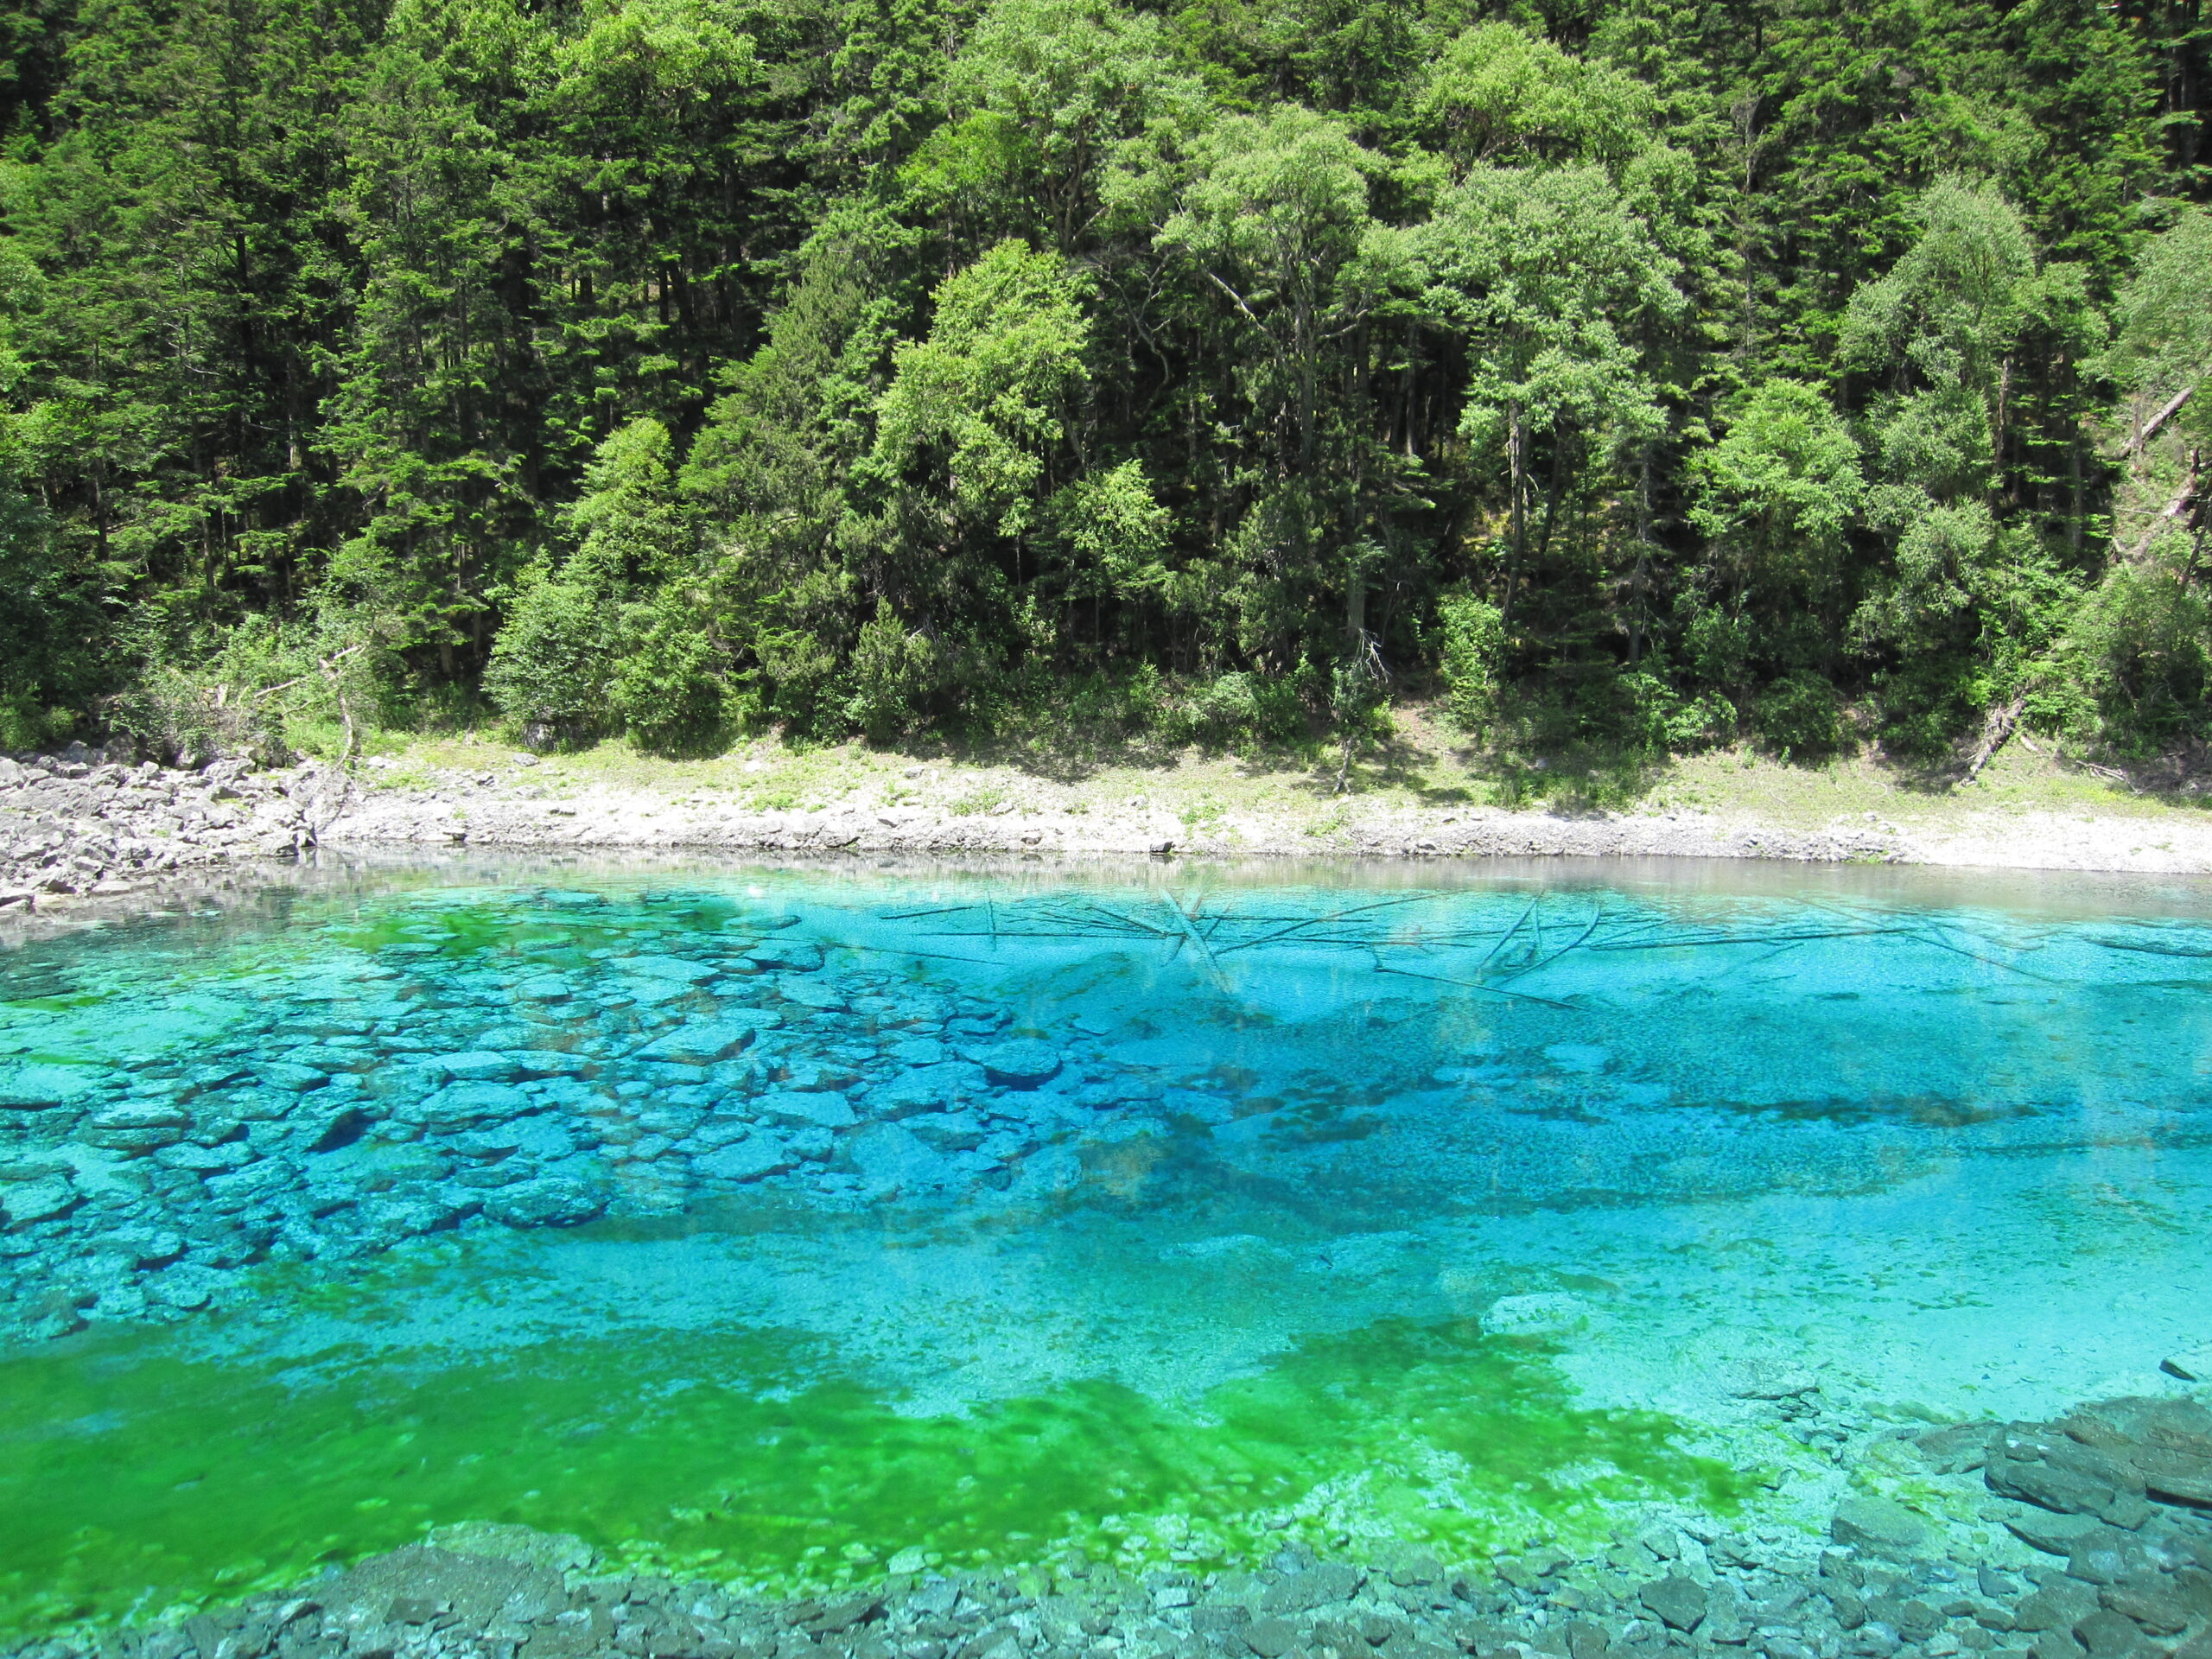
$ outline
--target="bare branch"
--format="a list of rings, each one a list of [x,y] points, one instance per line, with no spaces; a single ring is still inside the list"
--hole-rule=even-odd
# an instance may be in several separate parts
[[[2131,439],[2124,453],[2139,454],[2168,419],[2178,411],[2193,394],[2195,386],[2186,386],[2178,392],[2138,430]]]

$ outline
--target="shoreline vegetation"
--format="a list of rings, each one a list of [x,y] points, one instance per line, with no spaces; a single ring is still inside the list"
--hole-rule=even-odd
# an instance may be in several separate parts
[[[1659,760],[1601,756],[1576,766],[1516,761],[1476,751],[1440,713],[1409,708],[1345,767],[1330,745],[1239,754],[1122,745],[1078,760],[1065,753],[954,755],[927,749],[752,742],[708,760],[666,760],[614,742],[545,755],[512,746],[499,731],[429,741],[378,732],[350,766],[302,758],[275,766],[236,754],[188,769],[78,745],[58,753],[0,758],[0,917],[96,915],[143,908],[189,885],[238,887],[318,855],[435,855],[458,849],[633,855],[1257,859],[1694,858],[2187,875],[2212,874],[2212,804],[2191,779],[2117,778],[2028,739],[2005,746],[1971,778],[1894,767],[1866,755],[1789,764],[1749,747]]]
[[[1888,0],[1832,9],[1295,0],[1166,6],[1090,0],[343,0],[308,11],[254,0],[39,0],[0,36],[0,750],[127,741],[162,761],[239,750],[352,754],[379,728],[429,734],[499,720],[533,747],[707,756],[758,741],[1079,750],[1093,731],[1161,748],[1332,748],[1341,779],[1423,702],[1500,752],[1686,757],[1746,747],[1816,760],[1872,745],[1908,766],[1974,770],[2018,734],[2113,769],[2201,770],[2212,722],[2205,449],[2212,445],[2212,39],[2200,7]]]

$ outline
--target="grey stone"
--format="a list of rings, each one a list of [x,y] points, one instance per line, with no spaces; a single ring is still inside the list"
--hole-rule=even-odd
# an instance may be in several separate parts
[[[1059,1052],[1048,1043],[1034,1038],[1013,1038],[985,1044],[963,1046],[960,1052],[964,1058],[982,1067],[987,1076],[994,1082],[1020,1089],[1033,1088],[1058,1075],[1064,1063]]]
[[[780,1017],[765,1010],[741,1009],[729,1011],[712,1020],[685,1026],[652,1042],[638,1052],[639,1058],[698,1066],[710,1065],[730,1058],[751,1044],[760,1033],[782,1024]]]
[[[105,1080],[105,1072],[93,1067],[73,1065],[26,1064],[0,1070],[0,1108],[35,1110],[79,1104]]]
[[[1963,1473],[1984,1466],[1993,1426],[1985,1422],[1955,1425],[1916,1435],[1912,1442],[1932,1470],[1943,1474]]]
[[[950,1063],[919,1065],[868,1090],[864,1097],[866,1109],[872,1117],[894,1121],[927,1113],[956,1109],[985,1092],[988,1084],[982,1067],[968,1063]]]
[[[971,1112],[937,1112],[906,1118],[902,1127],[911,1135],[940,1153],[972,1151],[982,1144],[985,1133],[982,1124]]]
[[[789,1148],[779,1139],[767,1135],[754,1135],[694,1160],[695,1172],[709,1179],[741,1183],[753,1181],[791,1169],[796,1160]]]
[[[1707,1592],[1692,1579],[1677,1574],[1642,1585],[1637,1596],[1643,1605],[1670,1628],[1685,1632],[1694,1631],[1707,1615],[1708,1602]]]
[[[1260,1659],[1281,1659],[1300,1645],[1300,1634],[1295,1625],[1287,1619],[1271,1617],[1259,1619],[1246,1626],[1242,1632],[1242,1642]]]
[[[2075,1625],[2073,1633],[2094,1659],[2120,1659],[2147,1646],[2142,1631],[2133,1621],[2116,1612],[2101,1609],[2084,1618]]]
[[[512,1085],[499,1083],[474,1082],[454,1084],[397,1111],[394,1116],[424,1128],[442,1131],[452,1131],[524,1116],[533,1109],[531,1096]]]
[[[2069,1555],[2085,1537],[2107,1531],[2104,1524],[2093,1515],[2055,1514],[2035,1508],[2007,1517],[2005,1524],[2013,1535],[2038,1550],[2061,1556]]]
[[[842,1149],[840,1162],[873,1186],[913,1191],[953,1185],[958,1172],[937,1151],[900,1124],[880,1123],[864,1128],[848,1138]]]
[[[753,1103],[754,1110],[761,1115],[816,1125],[826,1128],[852,1128],[859,1121],[849,1101],[838,1092],[780,1090],[766,1092]]]
[[[2101,1599],[2107,1608],[2130,1619],[2154,1635],[2178,1635],[2192,1622],[2194,1612],[2179,1594],[2154,1573],[2104,1588]]]
[[[1274,1614],[1301,1612],[1351,1598],[1357,1591],[1363,1576],[1357,1568],[1344,1563],[1324,1563],[1285,1575],[1262,1592],[1259,1611]]]
[[[455,1079],[463,1082],[512,1083],[521,1075],[521,1064],[510,1053],[487,1050],[475,1050],[433,1057],[429,1064]]]
[[[2142,1477],[2120,1459],[2051,1429],[2010,1427],[1991,1441],[1984,1480],[1993,1491],[2062,1513],[2100,1514],[2124,1495],[2141,1496],[2145,1488]]]
[[[484,1213],[492,1219],[515,1227],[575,1224],[596,1216],[606,1207],[604,1198],[581,1182],[564,1179],[539,1179],[506,1186],[485,1195]]]
[[[2014,1610],[2015,1628],[2035,1634],[2050,1630],[2067,1630],[2101,1605],[2097,1591],[2091,1586],[2069,1580],[2059,1580],[2024,1598]]]
[[[0,1185],[0,1210],[9,1225],[20,1226],[65,1214],[80,1202],[80,1196],[73,1182],[66,1177],[59,1176],[42,1180]]]
[[[1831,1535],[1836,1542],[1890,1554],[1914,1553],[1926,1548],[1931,1534],[1927,1522],[1892,1500],[1866,1494],[1853,1494],[1840,1501],[1831,1524]]]
[[[2145,1546],[2130,1534],[2104,1528],[2077,1541],[2068,1559],[2068,1576],[2092,1584],[2110,1586],[2144,1570],[2156,1571]]]

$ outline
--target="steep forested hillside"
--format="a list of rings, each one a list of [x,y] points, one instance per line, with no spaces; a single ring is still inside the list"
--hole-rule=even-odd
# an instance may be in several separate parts
[[[1474,732],[1675,749],[1748,735],[1805,754],[1863,731],[1899,753],[1943,753],[2013,718],[2137,754],[2212,734],[2212,629],[2196,448],[2212,431],[2212,23],[2201,0],[15,0],[0,31],[0,744],[109,725],[173,745],[282,724],[440,721],[488,704],[549,741],[613,734],[677,751],[772,721],[814,736],[1090,724],[1231,741],[1357,725],[1392,696],[1440,694]]]

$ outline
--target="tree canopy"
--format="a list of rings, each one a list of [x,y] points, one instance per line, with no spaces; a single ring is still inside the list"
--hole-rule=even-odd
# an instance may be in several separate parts
[[[1898,753],[1952,753],[1999,707],[2130,755],[2212,738],[2202,449],[2212,429],[2212,30],[2202,2],[1874,0],[1848,7],[1341,0],[50,0],[0,33],[0,747],[118,725],[167,742],[215,664],[345,660],[391,723],[497,714],[550,742],[616,735],[677,753],[770,726],[814,737],[1011,728],[1088,709],[1123,727],[1274,738],[1359,721],[1382,695],[1434,696],[1477,736],[1675,747],[1755,735],[1803,753],[1840,738],[1841,710]]]

